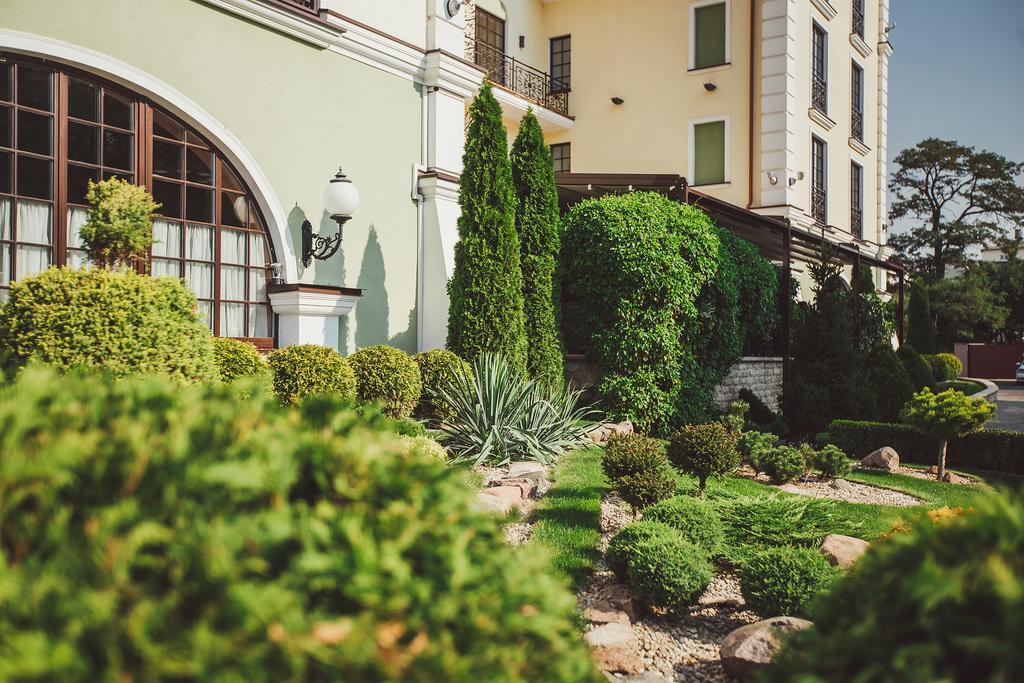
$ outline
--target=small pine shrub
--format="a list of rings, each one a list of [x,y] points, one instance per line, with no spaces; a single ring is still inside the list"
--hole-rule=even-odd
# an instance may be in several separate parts
[[[272,383],[270,367],[253,345],[236,339],[218,337],[213,339],[213,348],[214,358],[219,375],[222,382],[231,382],[244,377],[252,377],[256,378],[269,387]]]
[[[778,547],[764,549],[756,553],[740,566],[740,578],[742,594],[748,606],[763,617],[790,616],[799,617],[806,616],[812,600],[829,589],[834,582],[842,575],[840,570],[832,564],[815,548]]]
[[[679,531],[657,521],[644,519],[627,525],[621,529],[610,539],[605,556],[606,565],[621,579],[625,580],[628,576],[627,560],[633,553],[638,543],[656,538],[673,538],[679,536]]]
[[[743,460],[758,474],[764,470],[763,461],[765,454],[773,450],[778,439],[774,434],[756,431],[742,432],[738,440],[738,449]]]
[[[639,541],[627,556],[627,570],[629,581],[638,599],[645,603],[675,614],[683,613],[707,588],[715,571],[705,551],[675,534],[675,536],[661,536]]]
[[[118,272],[90,268],[79,270],[52,268],[12,284],[8,301],[0,311],[0,346],[4,351],[0,360],[6,373],[12,376],[32,359],[63,370],[84,366],[100,369],[116,377],[144,374],[155,374],[169,377],[180,384],[213,380],[218,376],[214,361],[212,335],[195,313],[196,298],[182,281],[170,278],[153,278],[130,271]]]
[[[315,345],[296,345],[275,350],[269,354],[268,360],[273,376],[273,389],[283,404],[295,404],[310,396],[326,394],[334,395],[344,402],[354,402],[356,398],[356,380],[352,369],[344,356],[332,349]]]
[[[778,446],[767,452],[762,457],[761,464],[764,471],[775,484],[781,484],[794,481],[806,472],[808,465],[806,455],[796,448],[789,446]]]
[[[357,395],[361,402],[379,404],[385,414],[394,418],[408,417],[419,402],[422,391],[422,383],[418,365],[407,353],[399,349],[384,345],[377,345],[358,350],[347,358],[356,378]]]
[[[735,469],[739,463],[739,455],[736,436],[720,423],[709,423],[700,425],[688,425],[672,436],[668,449],[669,460],[682,471],[698,477],[701,497],[705,493],[707,477],[723,475]]]
[[[659,522],[678,530],[683,538],[714,556],[720,551],[724,542],[724,531],[720,517],[711,503],[691,496],[675,496],[648,507],[644,512],[644,519]]]
[[[420,401],[414,413],[417,417],[439,423],[443,423],[454,415],[452,408],[441,401],[436,400],[439,390],[450,387],[450,373],[457,372],[472,378],[472,369],[469,364],[451,351],[436,349],[418,353],[412,357],[419,368],[422,386]]]
[[[745,401],[741,400],[730,402],[726,412],[719,420],[729,431],[738,436],[742,430],[746,422],[746,415],[751,406]]]
[[[825,446],[820,450],[816,452],[813,463],[813,467],[824,477],[832,479],[848,475],[852,469],[851,463],[847,456],[841,449],[834,445],[829,444]]]
[[[152,215],[160,206],[145,188],[114,177],[100,182],[89,181],[86,196],[89,207],[86,223],[80,228],[80,236],[90,261],[95,265],[106,268],[119,268],[127,266],[145,258],[149,247],[153,241]]]
[[[447,452],[441,444],[426,436],[400,436],[398,440],[408,449],[408,453],[412,455],[423,456],[443,462],[447,461]]]
[[[657,467],[630,474],[619,478],[613,482],[613,489],[619,494],[622,499],[632,506],[634,510],[642,510],[658,502],[674,495],[677,488],[677,482],[667,467]]]
[[[615,434],[610,437],[606,446],[602,463],[603,469],[609,480],[614,481],[622,477],[653,469],[659,469],[664,467],[668,464],[665,448],[660,441],[638,434],[631,434],[627,435]]]

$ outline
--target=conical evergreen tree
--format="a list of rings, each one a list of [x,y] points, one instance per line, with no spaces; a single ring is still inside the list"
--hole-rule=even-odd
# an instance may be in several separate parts
[[[923,278],[918,277],[913,281],[910,292],[908,307],[907,343],[912,346],[920,354],[937,354],[936,327],[931,311],[929,291]]]
[[[448,287],[450,299],[448,334],[448,348],[463,358],[472,361],[484,352],[500,352],[506,355],[514,368],[524,374],[526,367],[526,343],[523,306],[523,291],[519,241],[515,226],[515,197],[507,146],[507,132],[502,123],[502,111],[489,83],[485,82],[470,109],[470,124],[467,132],[460,191],[459,241],[455,247],[455,270]]]
[[[527,369],[530,376],[551,387],[560,387],[564,380],[564,359],[558,324],[559,292],[556,270],[560,246],[558,201],[551,154],[533,110],[529,110],[523,118],[511,152],[512,177],[517,196],[516,223],[520,242],[527,346]]]

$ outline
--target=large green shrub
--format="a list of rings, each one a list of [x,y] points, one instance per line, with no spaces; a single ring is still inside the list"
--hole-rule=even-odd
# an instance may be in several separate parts
[[[755,351],[760,351],[770,345],[778,327],[779,319],[779,281],[777,268],[768,260],[762,256],[755,245],[745,240],[730,235],[732,239],[726,240],[738,274],[740,328],[743,339],[743,347]]]
[[[936,383],[947,382],[959,378],[963,370],[962,362],[955,355],[948,353],[942,353],[930,355],[922,355],[922,357],[932,369],[934,379]]]
[[[0,391],[0,551],[4,566],[0,584],[0,678],[81,683],[104,681],[477,681],[482,671],[493,681],[578,681],[593,678],[593,664],[572,619],[575,600],[538,548],[509,548],[495,519],[473,508],[471,491],[462,474],[426,457],[411,454],[389,433],[383,417],[365,418],[324,398],[307,401],[300,410],[281,408],[271,396],[247,392],[245,383],[204,385],[181,390],[158,378],[114,382],[32,369]]]
[[[606,375],[598,390],[607,397],[608,406],[646,432],[667,433],[676,425],[676,412],[681,401],[680,386],[683,363],[693,353],[686,345],[688,328],[697,322],[696,298],[717,271],[720,244],[711,221],[700,209],[671,200],[659,194],[640,192],[583,201],[572,207],[564,219],[563,249],[564,285],[567,294],[578,306],[578,317],[566,321],[585,341],[587,354]]]
[[[79,366],[97,367],[117,377],[139,374],[160,374],[185,383],[217,378],[210,331],[197,317],[195,297],[182,281],[169,278],[152,278],[130,271],[116,272],[100,269],[75,270],[52,268],[12,284],[8,301],[0,311],[0,354],[5,372],[12,374],[33,359],[64,370]]]
[[[399,441],[408,449],[408,453],[432,458],[440,462],[445,462],[447,459],[447,452],[441,444],[434,440],[426,436],[400,436]]]
[[[759,462],[761,468],[776,485],[794,481],[805,473],[808,465],[806,456],[797,449],[791,446],[782,445],[771,449],[762,455]]]
[[[419,402],[422,390],[422,384],[418,365],[407,353],[399,349],[384,345],[377,345],[358,350],[347,358],[356,378],[357,395],[361,402],[378,404],[386,415],[395,418],[408,417]]]
[[[706,552],[678,535],[670,536],[658,536],[637,542],[628,554],[626,563],[629,582],[640,601],[675,614],[683,613],[707,588],[714,573],[714,569]]]
[[[648,507],[644,512],[644,519],[659,522],[678,530],[684,539],[703,549],[711,555],[718,554],[724,543],[724,531],[720,517],[711,503],[691,496],[675,496]]]
[[[665,467],[668,463],[664,445],[660,441],[641,434],[615,434],[610,437],[604,451],[602,465],[605,474],[609,480],[613,481],[622,477],[646,470]]]
[[[676,538],[680,537],[679,531],[659,522],[645,519],[628,524],[621,529],[610,539],[605,556],[606,565],[621,579],[626,579],[628,575],[628,559],[633,554],[638,543],[656,538]]]
[[[218,337],[213,339],[213,350],[215,362],[221,381],[228,382],[247,377],[257,378],[262,384],[269,387],[272,383],[272,377],[270,367],[256,348],[251,344],[235,339]]]
[[[923,434],[938,441],[937,476],[941,481],[945,472],[947,449],[949,440],[978,430],[995,415],[996,407],[983,398],[971,398],[958,391],[950,389],[936,395],[926,388],[913,396],[904,407],[900,417],[905,422]]]
[[[1024,669],[1021,617],[1024,612],[1024,505],[1019,497],[1004,496],[981,499],[974,510],[937,525],[926,519],[908,534],[897,534],[871,550],[811,611],[815,627],[793,637],[765,676],[767,681],[862,681],[872,683],[916,683],[920,681],[1015,681]]]
[[[507,148],[507,133],[502,121],[502,111],[489,82],[485,82],[470,108],[459,193],[460,213],[458,221],[459,239],[455,247],[455,269],[448,286],[450,301],[447,347],[462,358],[475,359],[484,352],[503,353],[515,372],[525,373],[527,360],[520,245],[515,225],[516,200]]]
[[[704,496],[707,479],[712,476],[720,476],[734,470],[739,464],[739,453],[737,449],[737,436],[720,423],[708,423],[700,425],[688,425],[673,435],[668,446],[668,456],[673,465],[682,471],[698,478],[700,495]]]
[[[149,247],[153,242],[152,215],[160,206],[146,189],[118,178],[114,177],[100,182],[89,181],[86,196],[89,207],[85,224],[80,229],[79,234],[90,261],[97,266],[108,268],[125,267],[145,258]]]
[[[828,444],[815,453],[813,460],[813,467],[824,477],[832,479],[845,476],[851,472],[852,466],[850,461],[845,453],[839,448],[832,444]]]
[[[884,420],[894,421],[898,419],[899,412],[915,391],[914,382],[910,374],[891,345],[887,344],[878,347],[870,356],[873,397],[879,408],[879,417]]]
[[[560,253],[560,235],[558,198],[550,149],[544,139],[540,125],[532,110],[528,110],[522,120],[510,154],[512,176],[517,198],[515,217],[520,242],[527,352],[527,369],[531,377],[553,387],[560,387],[564,380],[564,360],[558,322],[560,306],[560,289],[556,271]]]
[[[412,357],[419,368],[422,385],[421,397],[415,413],[418,417],[440,423],[444,422],[452,417],[451,408],[437,402],[435,398],[440,388],[449,386],[449,375],[453,372],[459,372],[467,376],[472,376],[472,369],[470,365],[451,351],[438,349],[421,352]]]
[[[931,311],[929,289],[923,278],[918,277],[914,279],[910,289],[907,313],[906,343],[911,346],[920,354],[935,354],[937,350],[935,322]]]
[[[295,404],[310,396],[325,394],[334,395],[343,402],[354,402],[356,398],[356,380],[353,370],[344,356],[332,349],[315,345],[295,345],[275,350],[269,354],[268,360],[273,376],[273,388],[279,399],[286,404]]]
[[[909,374],[915,391],[927,388],[934,390],[936,387],[935,377],[931,367],[917,352],[914,348],[908,344],[903,344],[897,352],[898,357],[908,372]]]
[[[812,600],[828,590],[841,575],[841,571],[830,563],[817,549],[802,547],[770,547],[756,552],[740,566],[741,591],[748,606],[765,618],[781,616],[805,617]]]

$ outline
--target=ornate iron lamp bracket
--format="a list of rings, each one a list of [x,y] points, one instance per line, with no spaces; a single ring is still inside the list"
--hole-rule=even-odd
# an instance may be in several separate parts
[[[333,217],[339,226],[338,233],[329,237],[313,233],[312,226],[308,220],[304,221],[301,227],[302,235],[302,261],[305,267],[309,267],[314,259],[321,260],[329,259],[339,250],[342,237],[342,227],[349,217]]]

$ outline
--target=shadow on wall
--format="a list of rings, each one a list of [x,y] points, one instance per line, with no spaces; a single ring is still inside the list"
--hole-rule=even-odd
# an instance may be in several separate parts
[[[390,306],[386,281],[386,272],[383,254],[376,228],[371,224],[367,241],[364,250],[356,287],[363,289],[363,295],[355,309],[355,345],[357,349],[378,344],[386,344],[411,352],[415,352],[417,336],[416,329],[417,321],[415,308],[410,310],[408,327],[404,330],[389,337]],[[348,333],[347,322],[343,332]]]

